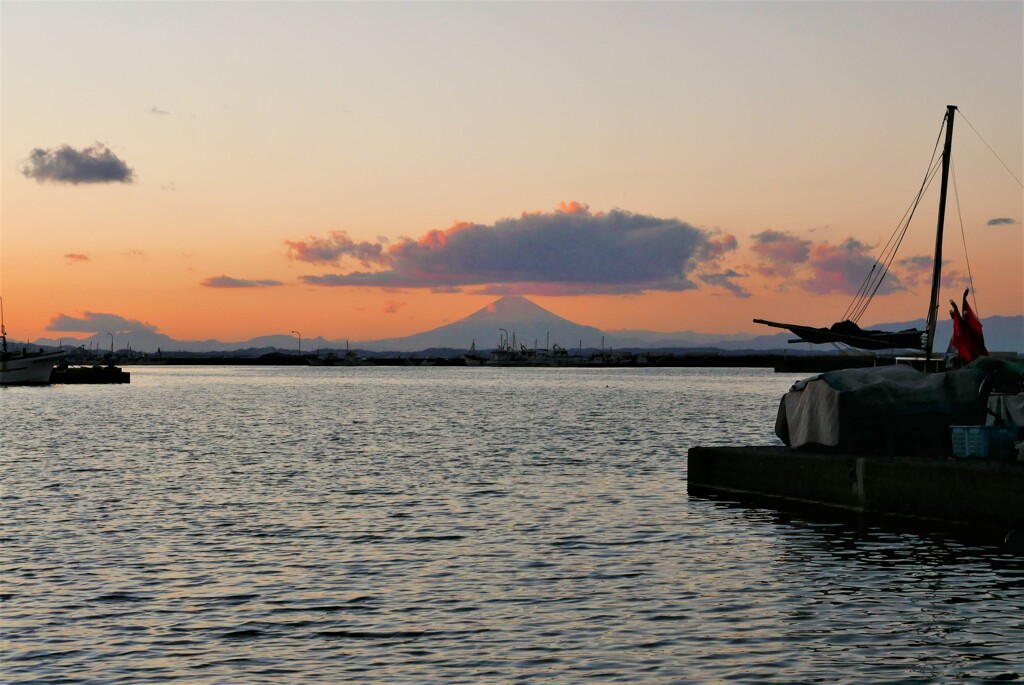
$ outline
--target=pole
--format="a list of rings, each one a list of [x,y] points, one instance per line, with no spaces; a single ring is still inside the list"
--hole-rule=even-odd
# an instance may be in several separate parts
[[[294,330],[290,332],[295,333],[298,338],[298,353],[301,358],[301,340],[302,342],[301,334],[297,331]]]
[[[954,117],[957,106],[948,104],[946,118],[946,131],[942,162],[942,172],[934,258],[931,291],[927,321],[925,366],[927,367],[932,356],[939,304],[944,221],[947,195],[949,170],[951,161],[951,151]]]

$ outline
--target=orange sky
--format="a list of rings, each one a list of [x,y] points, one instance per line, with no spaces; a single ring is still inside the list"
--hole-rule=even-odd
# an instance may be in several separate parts
[[[947,220],[945,301],[960,294],[967,280],[966,243],[981,316],[1024,314],[1022,175],[1022,4],[1018,3],[944,3],[411,4],[275,3],[3,4],[0,279],[8,331],[15,338],[55,337],[53,319],[104,314],[145,323],[175,338],[236,340],[299,329],[305,337],[360,340],[409,335],[464,317],[506,292],[523,294],[563,317],[607,330],[768,331],[750,323],[754,317],[824,326],[843,314],[867,267],[894,231],[924,176],[947,103],[960,105],[953,157],[957,183]],[[887,281],[862,322],[903,321],[925,316],[938,191],[930,188]],[[961,46],[954,64],[941,64],[937,36]],[[1010,169],[1010,174],[967,124],[969,120]]]

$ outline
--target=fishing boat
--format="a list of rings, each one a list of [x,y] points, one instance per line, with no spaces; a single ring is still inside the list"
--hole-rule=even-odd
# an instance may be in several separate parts
[[[349,343],[346,339],[346,348],[345,353],[342,357],[333,351],[329,351],[325,354],[307,358],[307,363],[311,366],[368,366],[374,363],[360,356],[355,352],[349,349]]]
[[[8,350],[7,335],[5,324],[3,318],[2,299],[0,299],[0,385],[16,385],[49,384],[54,366],[64,360],[66,355],[64,351],[30,353],[23,349],[20,353],[13,353]]]
[[[478,352],[475,346],[475,338],[472,342],[471,347],[467,353],[462,356],[467,366],[479,366],[488,360],[486,357]]]

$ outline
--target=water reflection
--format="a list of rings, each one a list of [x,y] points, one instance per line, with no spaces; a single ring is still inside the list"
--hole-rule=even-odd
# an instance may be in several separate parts
[[[2,617],[4,682],[295,682],[677,682],[950,681],[1024,673],[1009,646],[1024,643],[1020,558],[951,537],[818,521],[804,516],[686,496],[685,452],[693,444],[770,443],[777,400],[792,379],[750,370],[386,369],[367,367],[235,369],[154,367],[133,372],[132,385],[15,393],[21,410],[0,416],[8,448],[2,455]]]
[[[1020,622],[1008,621],[1006,611],[1024,609],[1024,556],[993,542],[993,531],[850,514],[840,515],[807,508],[752,507],[747,503],[716,497],[690,497],[693,505],[707,508],[710,516],[742,520],[744,525],[777,530],[773,545],[778,557],[765,572],[772,574],[771,585],[777,589],[791,585],[802,589],[791,596],[784,633],[787,640],[819,652],[841,646],[846,667],[853,665],[867,679],[947,679],[1008,680],[1024,677],[1024,663],[1019,646],[1024,630]]]

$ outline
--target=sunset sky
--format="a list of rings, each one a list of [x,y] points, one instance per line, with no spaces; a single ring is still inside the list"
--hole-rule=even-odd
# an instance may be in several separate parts
[[[299,330],[306,337],[360,340],[409,335],[464,317],[505,293],[520,294],[575,322],[605,329],[771,333],[752,318],[827,326],[841,316],[924,180],[947,104],[958,104],[953,157],[956,185],[947,215],[943,302],[962,293],[970,266],[981,316],[1024,314],[1024,140],[1024,2],[309,3],[293,2],[3,3],[0,7],[2,66],[0,281],[8,331],[15,339],[80,336],[143,325],[178,339],[238,340]],[[887,280],[861,324],[922,318],[926,313],[938,194],[937,179],[921,204]]]

